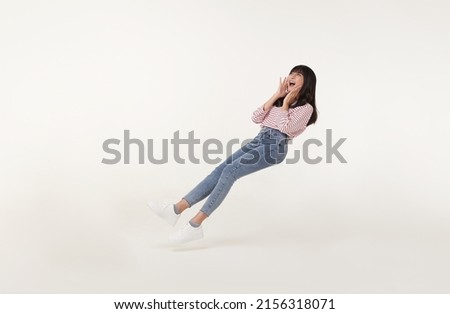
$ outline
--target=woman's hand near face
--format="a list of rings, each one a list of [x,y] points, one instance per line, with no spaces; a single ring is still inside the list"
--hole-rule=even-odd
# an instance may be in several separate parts
[[[287,88],[288,90],[288,78],[286,77],[282,80],[280,76],[280,81],[279,86],[277,90],[269,100],[265,102],[263,106],[263,110],[268,112],[271,108],[279,98],[282,98],[289,94],[288,93]]]
[[[293,89],[288,93],[287,94],[283,101],[283,106],[288,107],[296,101],[297,101],[299,97],[299,93],[302,86],[298,86]]]
[[[276,97],[279,98],[285,97],[288,93],[287,91],[288,85],[288,80],[286,76],[282,81],[281,77],[280,76],[280,80],[278,89],[276,93],[275,94]]]

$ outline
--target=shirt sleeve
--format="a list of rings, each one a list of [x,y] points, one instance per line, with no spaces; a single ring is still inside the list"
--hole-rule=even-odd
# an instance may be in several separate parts
[[[280,109],[279,113],[278,118],[277,124],[281,132],[285,133],[291,136],[296,136],[303,132],[306,128],[310,118],[313,112],[313,107],[309,104],[297,107],[292,110],[287,111]]]
[[[265,105],[261,105],[254,111],[251,118],[253,122],[258,124],[262,122],[264,119],[264,118],[270,110],[266,111],[265,112],[263,108],[264,106]]]

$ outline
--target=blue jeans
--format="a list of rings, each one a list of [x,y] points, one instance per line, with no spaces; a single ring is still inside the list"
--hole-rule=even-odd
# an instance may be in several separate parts
[[[286,134],[276,129],[268,127],[262,127],[256,137],[231,155],[223,162],[219,165],[193,189],[183,197],[186,200],[190,207],[202,200],[209,195],[201,210],[204,213],[208,216],[218,207],[225,198],[235,181],[240,178],[256,171],[281,163],[286,157],[288,149],[288,139]]]

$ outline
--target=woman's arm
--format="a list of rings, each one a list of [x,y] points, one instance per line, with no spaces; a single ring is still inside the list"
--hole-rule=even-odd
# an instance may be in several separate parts
[[[276,92],[263,106],[263,110],[266,112],[270,111],[271,108],[274,104],[280,97]]]
[[[282,81],[281,77],[280,77],[278,89],[268,101],[254,111],[252,115],[252,121],[256,123],[261,123],[274,104],[279,98],[287,96],[288,81],[286,76]]]
[[[306,128],[310,118],[313,112],[313,108],[311,104],[307,104],[302,106],[297,107],[288,111],[280,108],[277,117],[277,124],[280,131],[294,137],[302,133]]]
[[[255,123],[260,123],[262,122],[264,118],[270,110],[273,105],[274,105],[275,101],[279,98],[278,94],[274,94],[269,100],[255,110],[252,115],[252,121]]]

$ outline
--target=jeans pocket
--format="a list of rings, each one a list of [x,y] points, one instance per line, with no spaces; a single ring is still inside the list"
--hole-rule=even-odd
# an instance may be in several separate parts
[[[284,140],[283,142],[279,140],[275,141],[274,140],[273,138],[272,140],[265,144],[264,155],[266,162],[270,163],[271,164],[277,164],[281,162],[285,159],[287,152],[287,145]]]
[[[253,149],[260,145],[261,144],[261,140],[259,138],[255,138],[253,139],[245,145],[250,149]]]

